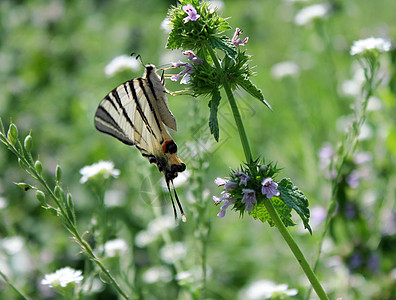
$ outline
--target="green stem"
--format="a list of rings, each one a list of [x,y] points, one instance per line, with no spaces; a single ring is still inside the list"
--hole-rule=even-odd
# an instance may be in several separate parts
[[[0,271],[0,276],[11,288],[15,293],[19,295],[22,299],[27,300],[28,298],[21,292],[9,281],[7,277],[4,273]]]
[[[316,292],[320,300],[329,299],[326,294],[316,276],[296,243],[293,238],[290,234],[281,220],[272,203],[269,199],[264,200],[264,204],[273,221],[284,239],[293,253],[300,265],[310,282],[313,288]]]
[[[328,298],[317,278],[298,246],[284,225],[276,211],[271,201],[267,200],[264,204],[273,221],[293,253],[320,299],[328,300]],[[236,102],[226,78],[224,76],[222,83],[226,92],[234,117],[238,130],[240,138],[244,151],[246,159],[250,164],[253,160],[248,140],[243,124]],[[207,44],[206,47],[217,69],[221,72],[221,66],[213,49]]]
[[[231,108],[238,130],[238,131],[242,145],[246,160],[250,164],[253,160],[253,159],[248,140],[246,132],[234,97],[226,77],[223,77],[222,82],[223,86],[228,98]],[[216,55],[213,49],[207,44],[206,47],[214,63],[216,68],[221,72],[221,67]]]

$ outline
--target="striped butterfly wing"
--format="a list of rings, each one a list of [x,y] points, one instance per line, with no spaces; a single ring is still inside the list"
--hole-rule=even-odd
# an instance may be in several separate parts
[[[165,140],[171,139],[167,131],[159,114],[157,102],[156,98],[160,98],[155,88],[156,82],[152,83],[151,77],[145,76],[142,78],[138,78],[125,82],[110,92],[101,102],[95,115],[95,126],[98,130],[111,135],[128,145],[133,145],[140,150],[143,156],[148,156],[160,150]]]

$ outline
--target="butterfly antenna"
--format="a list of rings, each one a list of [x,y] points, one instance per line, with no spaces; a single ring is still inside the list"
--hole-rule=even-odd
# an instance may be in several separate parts
[[[177,213],[174,202],[171,191],[169,186],[169,182],[167,179],[166,182],[169,193],[171,200],[174,213],[175,219],[177,219]]]
[[[186,222],[186,217],[183,210],[182,206],[180,202],[174,186],[173,182],[172,180],[172,184],[175,197],[176,200],[181,214],[182,221],[185,222]]]
[[[144,64],[140,54],[135,53],[137,52],[132,52],[130,55],[132,58],[135,54],[136,56],[136,60],[139,60],[144,67]]]

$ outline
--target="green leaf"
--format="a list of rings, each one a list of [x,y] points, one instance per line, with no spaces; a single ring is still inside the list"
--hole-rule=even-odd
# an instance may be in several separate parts
[[[213,135],[216,141],[218,142],[219,138],[219,130],[217,114],[218,112],[218,108],[221,98],[220,93],[218,89],[216,89],[212,91],[212,100],[208,102],[210,103],[208,105],[210,108],[210,114],[209,123],[210,131]]]
[[[249,79],[243,78],[237,78],[236,81],[237,84],[244,89],[244,90],[257,99],[261,101],[260,102],[264,104],[272,111],[272,108],[269,103],[265,100],[261,90],[254,85]]]
[[[225,54],[229,57],[234,61],[236,61],[237,56],[237,52],[234,46],[229,38],[225,36],[221,36],[223,37],[211,37],[208,41],[211,47],[217,49],[219,49],[225,52]]]
[[[260,219],[263,223],[267,221],[272,228],[274,225],[274,223],[268,212],[266,208],[265,209],[264,201],[271,201],[278,214],[285,226],[293,226],[295,225],[291,219],[291,208],[288,207],[282,200],[275,196],[270,199],[265,199],[258,202],[255,206],[250,214],[256,219]]]
[[[302,191],[301,191],[295,186],[293,184],[290,179],[285,178],[280,181],[278,185],[278,189],[280,193],[280,197],[284,202],[290,209],[294,209],[299,215],[303,222],[306,229],[312,234],[312,230],[309,224],[310,211],[308,207],[309,205],[308,199],[305,196]]]
[[[258,219],[264,223],[267,221],[272,228],[274,225],[274,224],[262,200],[255,205],[253,209],[250,213],[250,215],[252,215],[254,219]]]

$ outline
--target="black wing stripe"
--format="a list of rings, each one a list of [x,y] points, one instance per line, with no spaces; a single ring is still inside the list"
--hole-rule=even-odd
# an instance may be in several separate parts
[[[109,95],[109,93],[105,98],[112,106],[117,113],[119,114],[119,113],[118,109],[116,105]],[[115,90],[111,92],[112,94]]]
[[[133,81],[129,81],[129,86],[132,93],[133,99],[135,100],[136,108],[140,115],[148,131],[158,140],[158,139],[151,127],[142,109],[141,105],[137,96],[136,91],[134,87]]]
[[[137,130],[129,116],[125,108],[122,104],[122,102],[119,96],[117,91],[115,90],[110,94],[116,99],[118,106],[119,104],[119,109],[121,110],[123,115],[127,121],[128,123],[134,130],[137,134],[139,136],[142,138],[142,133]]]
[[[109,113],[101,106],[99,106],[95,115],[95,127],[100,131],[111,135],[128,145],[134,145],[133,141],[127,137],[124,131],[123,130],[117,123]]]
[[[156,112],[148,96],[147,92],[144,87],[143,80],[142,78],[138,78],[139,85],[143,92],[146,98],[152,112],[156,121],[159,130],[162,134],[162,129],[161,127],[160,120],[159,120]],[[154,92],[153,94],[156,99],[156,96]],[[162,143],[162,142],[163,141],[159,142]]]

